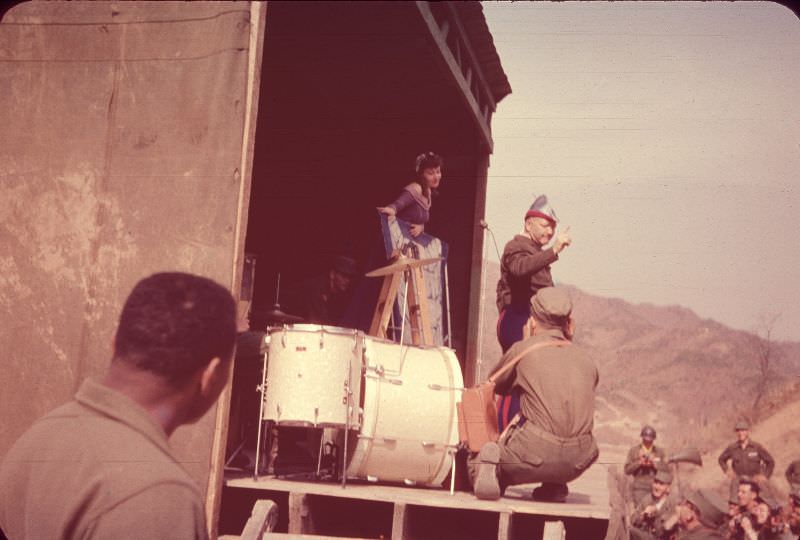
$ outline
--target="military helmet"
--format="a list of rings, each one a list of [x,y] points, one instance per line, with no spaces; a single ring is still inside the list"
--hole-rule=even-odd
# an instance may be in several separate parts
[[[653,427],[649,425],[645,425],[642,429],[640,434],[641,438],[652,441],[656,439],[656,431]]]
[[[748,422],[743,419],[741,419],[736,422],[734,429],[735,431],[744,430],[749,430],[750,426]]]
[[[697,510],[699,514],[698,519],[705,525],[712,528],[717,528],[723,524],[727,516],[727,504],[720,495],[713,491],[706,489],[700,489],[690,493],[686,496],[686,500],[692,504]]]

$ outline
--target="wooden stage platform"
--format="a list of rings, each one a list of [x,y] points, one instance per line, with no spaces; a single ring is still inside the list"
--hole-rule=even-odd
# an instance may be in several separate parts
[[[458,538],[495,539],[501,540],[523,538],[602,540],[605,536],[610,514],[608,467],[602,460],[569,485],[570,493],[565,503],[546,503],[533,501],[529,495],[536,484],[510,487],[499,501],[480,501],[470,493],[457,491],[452,495],[446,490],[350,481],[345,488],[335,483],[286,480],[262,476],[255,482],[251,476],[233,473],[226,475],[225,486],[229,495],[249,493],[250,498],[264,498],[276,500],[283,515],[277,530],[296,535],[313,534],[353,538],[436,539]],[[223,514],[226,510],[225,496],[223,496]]]

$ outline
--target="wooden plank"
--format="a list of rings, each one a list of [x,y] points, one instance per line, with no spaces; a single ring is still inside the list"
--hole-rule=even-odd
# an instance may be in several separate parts
[[[234,246],[231,290],[238,299],[240,293],[245,255],[245,238],[247,226],[256,125],[257,121],[266,15],[266,3],[251,2],[249,7],[250,11],[250,32],[248,56],[248,68],[243,129],[239,172],[239,192]],[[217,402],[211,452],[209,457],[210,465],[206,492],[205,507],[206,520],[210,538],[216,539],[221,501],[228,422],[230,413],[231,385],[229,382]],[[233,362],[229,364],[229,381],[232,381]]]
[[[276,503],[271,500],[256,500],[250,517],[246,523],[240,536],[241,540],[260,540],[264,533],[273,529],[277,523],[279,511]]]
[[[292,534],[314,534],[313,519],[310,509],[308,494],[292,491],[289,494],[289,515],[288,532]]]
[[[406,531],[407,514],[406,510],[407,508],[406,504],[402,503],[396,503],[394,506],[391,536],[392,540],[404,540],[406,537],[405,529]]]
[[[385,276],[381,288],[373,317],[368,334],[376,337],[385,338],[387,334],[386,330],[397,295],[400,279],[400,273],[396,273]]]
[[[559,520],[560,521],[546,521],[544,525],[543,540],[565,540],[566,534],[565,526],[563,522]]]
[[[609,507],[607,485],[607,468],[603,465],[594,465],[577,480],[569,484],[570,493],[566,503],[550,503],[533,501],[529,496],[535,484],[510,486],[503,497],[497,501],[481,501],[468,492],[456,492],[452,495],[445,489],[406,487],[350,481],[345,489],[335,483],[289,481],[262,476],[257,482],[248,474],[226,479],[226,485],[230,487],[300,493],[352,499],[465,510],[487,511],[559,517],[587,518],[605,520],[609,519]]]
[[[508,512],[501,512],[499,515],[497,540],[509,540],[512,536],[512,529],[511,531],[512,523],[512,514]]]

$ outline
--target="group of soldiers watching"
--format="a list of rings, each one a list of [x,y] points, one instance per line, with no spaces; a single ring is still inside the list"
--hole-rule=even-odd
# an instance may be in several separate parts
[[[730,481],[727,503],[715,490],[703,489],[682,492],[679,488],[673,489],[674,472],[679,462],[686,460],[701,465],[698,452],[690,452],[668,458],[664,449],[655,444],[656,430],[650,426],[644,426],[641,432],[641,442],[629,450],[624,468],[625,474],[630,476],[631,511],[628,518],[631,539],[663,540],[706,539],[752,540],[796,540],[800,534],[800,459],[795,460],[786,468],[785,475],[790,487],[788,502],[780,503],[776,498],[776,490],[769,480],[776,462],[763,446],[750,439],[750,425],[745,421],[738,421],[734,427],[738,439],[724,449],[718,459],[719,465]]]

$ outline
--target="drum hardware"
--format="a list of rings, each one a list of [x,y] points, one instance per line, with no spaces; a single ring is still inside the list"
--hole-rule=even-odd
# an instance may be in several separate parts
[[[439,391],[457,391],[461,392],[465,389],[461,387],[455,387],[439,385],[439,384],[432,383],[427,386],[432,390]]]
[[[258,474],[261,458],[260,451],[262,444],[262,428],[264,421],[264,412],[267,381],[266,382],[267,372],[268,352],[263,353],[262,380],[259,386],[262,393],[261,395],[256,446],[256,456],[253,477],[254,481],[258,481]],[[269,344],[269,338],[265,336],[265,343]]]
[[[444,260],[443,267],[444,265],[444,275],[445,281],[444,285],[445,291],[446,311],[447,319],[447,334],[446,345],[452,348],[451,329],[451,312],[449,288],[449,277],[447,260]]]

